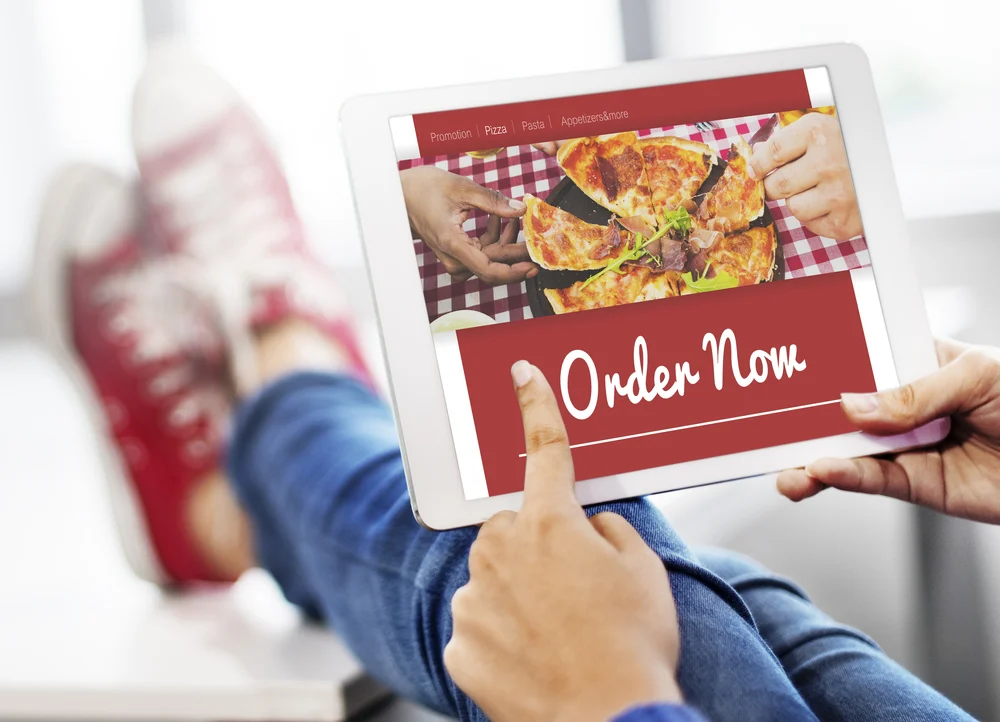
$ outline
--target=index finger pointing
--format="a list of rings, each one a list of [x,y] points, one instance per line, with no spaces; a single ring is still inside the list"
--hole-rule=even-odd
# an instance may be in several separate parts
[[[526,361],[517,361],[511,370],[521,411],[526,443],[527,459],[523,509],[527,511],[559,511],[580,509],[575,497],[575,477],[571,452],[565,427],[552,389],[540,371]]]

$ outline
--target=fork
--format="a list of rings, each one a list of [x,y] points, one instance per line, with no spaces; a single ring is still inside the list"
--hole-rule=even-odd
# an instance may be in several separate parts
[[[707,122],[699,122],[695,123],[695,127],[702,132],[707,132],[714,129],[719,127],[717,123],[713,121]]]

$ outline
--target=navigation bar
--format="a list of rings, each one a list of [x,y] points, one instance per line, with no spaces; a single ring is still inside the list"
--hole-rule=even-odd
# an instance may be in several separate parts
[[[486,151],[510,146],[646,128],[714,120],[808,108],[812,106],[805,71],[795,70],[603,93],[414,115],[413,121],[419,153],[422,157],[473,151]]]

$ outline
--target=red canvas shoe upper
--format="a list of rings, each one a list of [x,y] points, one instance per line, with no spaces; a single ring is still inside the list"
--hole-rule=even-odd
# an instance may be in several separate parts
[[[225,334],[238,387],[246,389],[254,377],[248,333],[290,318],[304,318],[329,334],[348,352],[359,375],[368,378],[342,297],[330,273],[307,251],[302,222],[295,209],[289,186],[277,156],[258,120],[230,86],[182,47],[172,44],[154,49],[135,93],[133,137],[151,230],[170,253],[196,261],[205,289],[212,293],[221,328]]]
[[[194,298],[175,285],[169,259],[159,263],[141,258],[134,236],[127,236],[111,244],[107,252],[96,258],[69,259],[69,297],[73,345],[91,378],[132,486],[140,500],[148,532],[162,568],[173,582],[226,581],[201,558],[185,523],[185,504],[194,483],[219,466],[222,444],[231,405],[220,367],[222,348],[217,334],[198,307]]]

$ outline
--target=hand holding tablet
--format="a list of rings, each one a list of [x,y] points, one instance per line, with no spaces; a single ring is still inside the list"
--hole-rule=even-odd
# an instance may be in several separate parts
[[[994,524],[1000,523],[1000,358],[996,349],[970,347],[950,340],[939,340],[937,345],[941,369],[906,386],[870,396],[846,396],[844,405],[849,418],[863,431],[879,434],[901,434],[917,428],[935,419],[952,416],[952,433],[938,445],[881,458],[868,457],[853,459],[822,458],[801,469],[785,471],[778,478],[778,489],[794,502],[813,496],[828,487],[863,493],[884,495],[935,509],[946,514]]]
[[[927,375],[937,368],[884,139],[870,72],[862,52],[850,46],[828,46],[726,58],[635,65],[613,70],[356,99],[342,109],[342,126],[379,318],[414,509],[422,523],[437,529],[475,523],[522,504],[526,449],[518,429],[519,411],[501,380],[516,359],[527,357],[554,385],[577,470],[576,498],[587,504],[777,471],[824,457],[882,454],[937,441],[949,430],[945,419],[888,436],[865,433],[841,410],[840,393],[885,391]],[[469,329],[436,322],[460,309],[494,321]],[[767,142],[756,141],[781,124]]]

